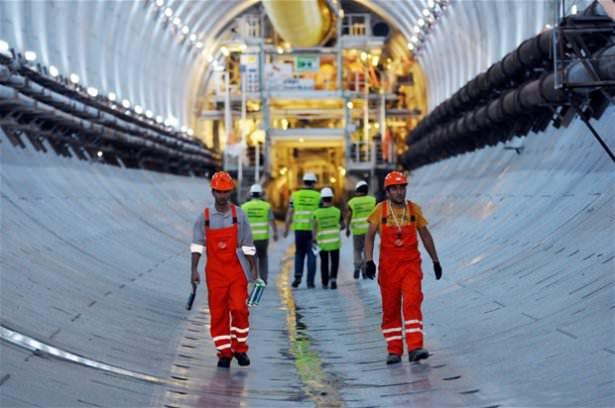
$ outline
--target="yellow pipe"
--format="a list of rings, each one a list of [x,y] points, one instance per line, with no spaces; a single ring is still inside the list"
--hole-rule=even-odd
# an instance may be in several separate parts
[[[271,22],[275,29],[285,41],[289,42],[292,46],[301,47],[311,47],[319,44],[324,40],[332,25],[332,16],[329,7],[325,4],[324,0],[262,0],[263,5]]]

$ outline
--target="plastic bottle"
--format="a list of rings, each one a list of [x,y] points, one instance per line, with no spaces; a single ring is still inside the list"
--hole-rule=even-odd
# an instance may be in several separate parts
[[[260,278],[255,281],[247,301],[247,305],[250,307],[258,305],[262,297],[264,291],[266,287],[266,283]]]

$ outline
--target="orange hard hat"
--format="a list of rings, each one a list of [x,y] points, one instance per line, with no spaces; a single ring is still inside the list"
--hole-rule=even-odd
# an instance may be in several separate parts
[[[390,171],[386,176],[384,180],[384,187],[385,189],[390,186],[397,185],[406,185],[408,184],[406,176],[401,172],[397,171]]]
[[[211,188],[215,190],[222,191],[230,191],[234,189],[235,185],[232,178],[228,172],[222,171],[218,171],[212,176],[211,181]]]

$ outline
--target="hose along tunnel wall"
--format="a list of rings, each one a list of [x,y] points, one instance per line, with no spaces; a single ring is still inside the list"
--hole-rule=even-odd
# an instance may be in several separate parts
[[[571,116],[581,107],[586,116],[599,119],[604,110],[613,99],[614,87],[587,86],[569,90],[557,84],[563,83],[578,86],[598,81],[615,82],[612,70],[615,41],[615,24],[610,17],[601,15],[585,15],[564,17],[557,29],[547,30],[522,42],[519,46],[464,85],[449,98],[440,104],[409,133],[406,139],[409,148],[402,158],[403,165],[410,170],[456,155],[510,140],[513,136],[523,136],[532,131],[544,131],[552,122],[556,127],[567,126]],[[562,64],[566,65],[561,73],[554,72],[554,49],[558,50],[556,72]],[[560,39],[553,45],[554,33]]]

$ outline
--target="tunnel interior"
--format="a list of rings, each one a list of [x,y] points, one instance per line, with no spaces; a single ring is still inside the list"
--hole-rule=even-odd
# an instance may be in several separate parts
[[[394,166],[383,158],[378,169],[360,160],[377,141],[377,102],[362,103],[361,97],[316,99],[325,107],[314,115],[314,99],[274,98],[271,104],[271,133],[261,133],[260,100],[246,101],[248,121],[240,117],[241,97],[229,101],[236,127],[249,129],[247,152],[253,155],[242,171],[251,184],[256,162],[272,174],[265,184],[267,199],[283,209],[306,170],[318,172],[318,187],[333,186],[338,206],[344,205],[349,187],[362,178],[377,186],[379,176],[422,151],[427,158],[408,172],[408,198],[422,206],[444,267],[444,279],[435,282],[429,256],[422,251],[425,328],[429,363],[393,369],[384,366],[385,350],[380,332],[380,292],[376,282],[352,279],[352,239],[343,239],[339,291],[290,290],[293,237],[270,243],[270,267],[276,282],[268,287],[261,309],[253,309],[252,368],[221,373],[215,369],[216,354],[207,331],[210,322],[205,287],[199,286],[194,312],[184,310],[189,287],[190,247],[195,219],[212,201],[209,174],[223,166],[226,133],[222,109],[206,109],[199,100],[216,74],[212,59],[235,20],[262,6],[256,1],[201,2],[165,1],[67,3],[52,1],[0,2],[0,175],[1,179],[0,312],[0,406],[365,406],[614,406],[615,304],[615,171],[607,150],[614,147],[615,110],[606,85],[599,89],[601,104],[592,105],[593,87],[581,107],[600,114],[580,116],[571,108],[562,125],[552,121],[553,108],[542,104],[548,67],[517,91],[504,87],[507,62],[520,49],[527,64],[544,51],[545,30],[562,3],[574,15],[592,2],[426,1],[398,4],[389,1],[339,2],[347,15],[372,12],[375,32],[390,39],[388,55],[413,56],[416,63],[398,76],[413,88],[401,117],[387,117],[386,124],[402,134]],[[536,126],[506,119],[513,128],[503,128],[494,120],[524,103],[549,119]],[[344,122],[343,110],[356,120],[356,142],[363,140],[364,107],[371,126],[366,134],[373,144],[349,144],[348,134],[327,124]],[[432,4],[446,4],[437,21],[415,42],[411,40],[424,9]],[[36,47],[36,63],[16,68],[14,55]],[[296,334],[307,349],[297,366]],[[45,82],[53,64],[64,79]],[[97,87],[101,98],[88,95],[88,87]],[[601,145],[584,120],[603,138]],[[495,103],[484,96],[496,89]],[[71,29],[82,33],[73,43]],[[489,79],[503,87],[484,85]]]

